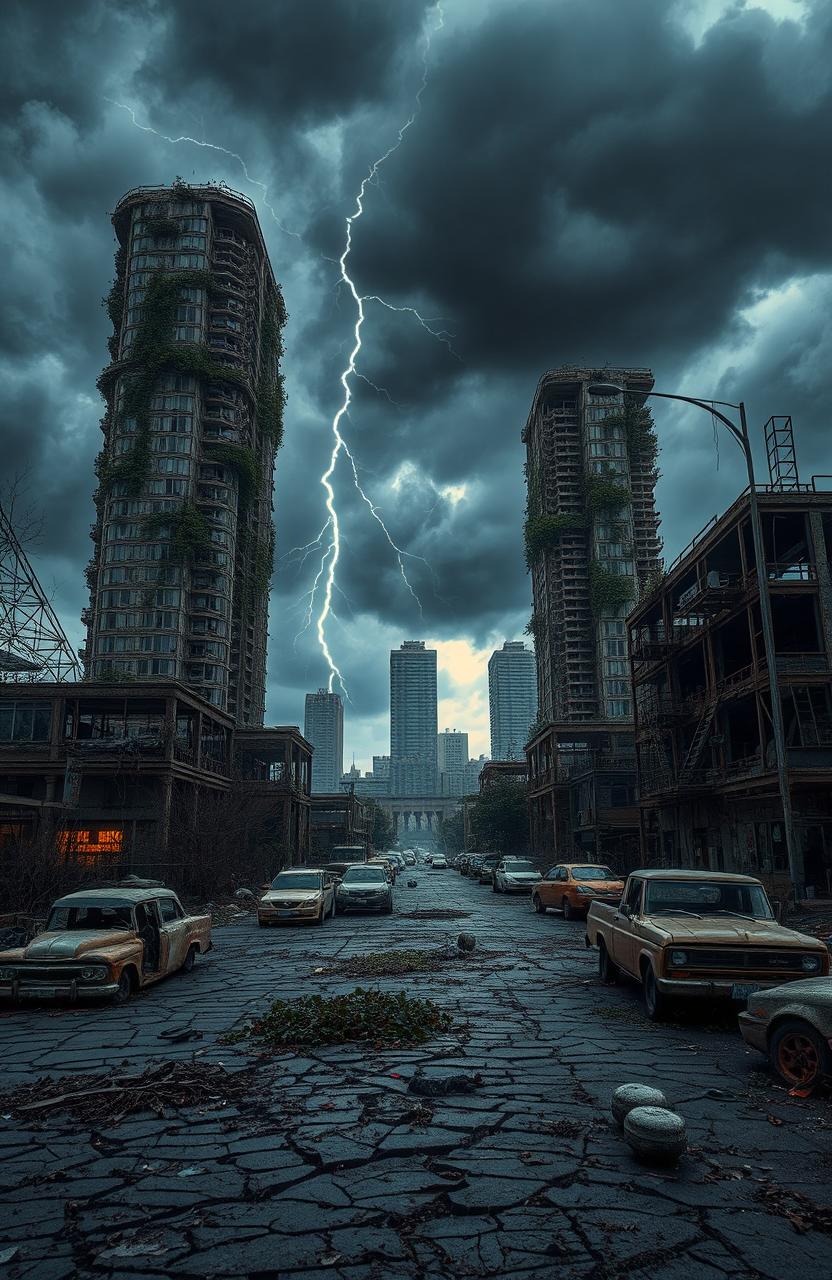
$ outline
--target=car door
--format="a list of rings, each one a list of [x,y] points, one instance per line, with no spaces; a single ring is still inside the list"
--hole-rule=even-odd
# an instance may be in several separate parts
[[[556,901],[557,879],[557,875],[560,869],[559,865],[551,868],[536,886],[536,890],[545,906],[550,907],[554,906]]]
[[[160,923],[160,973],[172,973],[184,963],[188,945],[187,928],[181,907],[174,898],[164,897],[155,901]]]
[[[611,927],[612,935],[612,959],[628,972],[637,976],[636,953],[638,949],[637,922],[640,916],[643,897],[644,881],[636,877],[630,877],[625,890],[625,895],[619,907],[615,908]],[[628,907],[629,915],[621,911],[624,906]]]
[[[332,875],[325,873],[323,879],[323,913],[325,917],[328,914],[334,914],[334,893],[335,889]]]

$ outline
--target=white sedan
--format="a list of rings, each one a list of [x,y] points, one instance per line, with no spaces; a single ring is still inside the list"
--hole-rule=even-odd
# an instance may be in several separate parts
[[[503,859],[494,870],[492,885],[494,893],[529,892],[537,881],[541,880],[541,874],[531,861],[516,858],[512,859]]]
[[[431,860],[430,864],[432,869],[447,869],[448,864],[444,856],[440,855],[434,855]]]

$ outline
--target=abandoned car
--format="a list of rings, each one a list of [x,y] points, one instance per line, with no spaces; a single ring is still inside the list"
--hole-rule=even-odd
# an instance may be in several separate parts
[[[0,999],[76,999],[90,997],[124,1002],[135,992],[180,969],[189,973],[198,954],[211,948],[211,917],[187,915],[175,893],[166,888],[132,889],[117,887],[74,892],[57,900],[51,908],[45,931],[35,936],[27,945],[0,952]]]

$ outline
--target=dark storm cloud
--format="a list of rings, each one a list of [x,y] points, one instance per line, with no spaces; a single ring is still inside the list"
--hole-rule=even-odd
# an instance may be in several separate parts
[[[444,29],[434,35],[421,113],[367,194],[365,216],[355,224],[351,269],[361,291],[419,310],[435,328],[451,331],[455,356],[414,321],[368,302],[360,369],[384,390],[358,383],[345,430],[365,485],[397,542],[414,556],[404,561],[425,608],[422,616],[403,585],[395,557],[342,466],[336,478],[344,535],[333,637],[353,699],[347,719],[378,727],[387,698],[387,648],[405,636],[467,637],[479,645],[518,631],[531,594],[522,562],[523,452],[518,436],[542,370],[572,360],[651,363],[662,387],[745,399],[758,426],[772,412],[794,412],[805,469],[826,470],[832,264],[830,145],[832,138],[832,11],[816,2],[801,26],[734,6],[696,44],[676,18],[694,7],[660,0],[448,1]],[[3,87],[6,196],[0,218],[7,253],[0,340],[5,468],[28,466],[49,514],[40,564],[77,639],[101,410],[93,380],[106,359],[107,325],[99,304],[113,271],[108,211],[129,186],[186,177],[223,179],[254,197],[290,312],[285,365],[290,395],[275,498],[279,553],[271,610],[270,717],[300,720],[303,690],[325,683],[326,670],[311,632],[297,641],[320,551],[299,572],[290,548],[314,538],[325,519],[319,477],[326,464],[355,313],[335,266],[358,184],[412,110],[422,71],[424,0],[249,0],[234,7],[218,0],[26,2],[3,11],[9,54]],[[671,553],[743,483],[740,462],[723,438],[718,474],[709,425],[664,407],[656,415],[666,448],[659,491]],[[174,138],[186,133],[241,154],[253,179],[266,183],[279,216],[304,239],[284,235],[233,156],[143,133],[107,98],[135,107],[138,122]],[[758,315],[755,303],[796,276],[811,276],[794,298]]]
[[[173,102],[186,102],[194,90],[224,91],[233,110],[260,121],[269,132],[300,122],[322,122],[349,112],[362,103],[382,101],[420,26],[426,6],[421,0],[324,0],[289,0],[231,5],[225,0],[181,0],[165,9],[165,23],[137,80]]]

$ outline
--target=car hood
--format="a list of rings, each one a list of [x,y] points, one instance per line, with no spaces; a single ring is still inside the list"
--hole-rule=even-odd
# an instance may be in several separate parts
[[[72,959],[88,953],[123,944],[134,939],[136,935],[127,930],[111,931],[102,930],[72,931],[49,931],[37,936],[23,949],[22,959],[27,960],[60,959]]]
[[[796,1003],[816,1005],[832,1012],[832,975],[799,980],[768,989],[757,994],[760,999],[775,1004]]]
[[[273,904],[279,902],[301,902],[310,901],[320,896],[322,889],[273,889],[263,895],[261,902]]]
[[[705,917],[700,920],[691,920],[672,915],[649,915],[648,921],[676,939],[687,938],[700,943],[729,944],[746,943],[779,947],[795,947],[825,950],[824,944],[818,939],[781,926],[772,921],[759,921]]]

